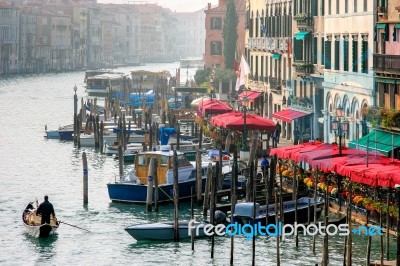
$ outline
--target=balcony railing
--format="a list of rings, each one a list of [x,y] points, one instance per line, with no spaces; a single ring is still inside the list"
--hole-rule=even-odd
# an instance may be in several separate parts
[[[389,73],[400,74],[400,55],[392,55],[374,54],[373,61],[373,66],[375,71],[380,72],[385,72]]]
[[[297,61],[292,64],[295,69],[296,72],[298,76],[306,76],[312,74],[313,74],[314,66],[313,64],[308,62],[302,61]]]

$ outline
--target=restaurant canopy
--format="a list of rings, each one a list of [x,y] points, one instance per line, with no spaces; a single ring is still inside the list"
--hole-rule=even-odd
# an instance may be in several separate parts
[[[255,130],[266,131],[270,133],[273,133],[275,129],[275,124],[272,120],[253,114],[243,113],[235,111],[236,112],[231,112],[221,115],[215,116],[211,118],[211,124],[220,127],[228,128],[232,130],[244,131],[244,125],[246,119],[246,130]]]
[[[232,110],[232,108],[225,102],[218,100],[214,99],[210,100],[205,100],[200,102],[199,104],[199,108],[202,113],[206,115],[209,114],[220,114],[233,111]]]
[[[324,172],[332,172],[348,177],[351,181],[368,185],[373,186],[393,187],[397,184],[400,184],[400,161],[396,159],[391,159],[378,153],[359,150],[344,147],[340,157],[337,145],[335,144],[307,143],[309,144],[304,144],[271,149],[270,156],[276,155],[283,159],[290,159],[296,162],[307,162],[313,168],[317,168]]]
[[[284,109],[284,110],[273,113],[272,116],[274,118],[280,120],[284,122],[291,123],[293,119],[294,120],[311,114],[308,113],[299,111],[291,109]]]
[[[358,148],[360,149],[379,152],[386,156],[390,156],[391,152],[396,149],[400,147],[400,135],[395,134],[388,132],[377,130],[375,130],[360,139],[349,142],[349,148]]]
[[[251,102],[252,102],[257,98],[262,95],[261,94],[260,92],[259,92],[247,90],[246,90],[244,91],[238,95],[238,100],[242,100],[243,102],[244,98],[246,98]]]

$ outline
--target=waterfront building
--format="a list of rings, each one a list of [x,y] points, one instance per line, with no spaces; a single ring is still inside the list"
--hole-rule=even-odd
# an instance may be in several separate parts
[[[259,0],[247,1],[246,46],[246,56],[252,71],[252,74],[246,88],[252,91],[250,99],[250,108],[255,112],[280,122],[282,126],[282,138],[291,139],[292,123],[291,117],[287,118],[280,115],[284,112],[294,112],[289,108],[291,104],[289,97],[292,95],[291,84],[291,75],[292,77],[291,64],[292,60],[291,56],[292,42],[291,38],[292,34],[292,17],[293,1],[289,0],[275,1],[269,0],[265,1]],[[238,96],[241,98],[249,93],[244,91]]]
[[[179,58],[175,49],[176,45],[177,23],[175,18],[173,18],[172,13],[169,9],[165,9],[156,4],[136,4],[135,6],[141,15],[141,23],[140,27],[141,39],[141,53],[143,62],[173,62]]]
[[[177,22],[178,30],[176,38],[177,40],[177,52],[181,60],[182,59],[188,57],[202,57],[205,51],[204,47],[205,39],[206,34],[204,25],[205,21],[205,14],[203,9],[195,12],[176,12],[172,15],[177,18]]]
[[[223,51],[224,43],[222,32],[223,28],[223,25],[226,13],[228,0],[219,0],[218,6],[212,7],[210,3],[205,11],[206,16],[205,18],[205,28],[206,32],[205,47],[204,60],[205,64],[205,68],[220,67],[224,67],[224,55]],[[245,53],[245,32],[246,10],[246,0],[237,0],[235,2],[236,12],[238,17],[238,21],[237,32],[238,34],[237,49],[240,59],[240,54]]]
[[[13,5],[9,4],[0,3],[0,73],[6,73],[4,74],[15,73],[18,71],[19,60],[18,53],[20,43],[19,38],[19,22],[20,12],[19,8]]]
[[[363,119],[365,115],[362,110],[366,110],[368,107],[376,105],[376,97],[374,87],[373,59],[372,54],[374,43],[374,1],[359,0],[351,1],[325,0],[324,5],[324,11],[325,15],[324,22],[324,80],[323,84],[324,90],[324,142],[334,142],[336,138],[331,126],[331,122],[334,116],[336,108],[340,106],[344,111],[345,118],[349,123],[345,140],[350,141],[361,137],[366,131]]]
[[[323,102],[323,89],[322,85],[324,78],[323,66],[324,62],[323,48],[324,44],[324,0],[293,0],[293,11],[291,33],[291,58],[290,62],[291,74],[290,81],[286,83],[288,90],[288,94],[287,99],[284,99],[287,108],[280,112],[274,113],[273,117],[278,118],[282,117],[282,127],[287,129],[286,139],[292,139],[292,133],[297,126],[299,128],[301,141],[315,140],[317,138],[323,139],[323,124],[318,122],[322,116]]]
[[[400,5],[394,1],[379,1],[377,5],[377,18],[374,35],[375,47],[373,63],[373,67],[375,72],[377,93],[377,106],[381,108],[400,110],[400,41],[399,43],[400,35]],[[400,127],[396,123],[395,127]]]
[[[19,63],[20,71],[24,72],[28,71],[32,71],[36,66],[36,36],[37,28],[36,30],[37,22],[37,16],[31,12],[30,8],[23,8],[20,12],[20,40],[19,59]]]

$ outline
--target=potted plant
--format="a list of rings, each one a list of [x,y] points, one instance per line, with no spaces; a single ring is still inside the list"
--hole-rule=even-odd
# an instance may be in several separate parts
[[[293,18],[294,20],[299,21],[303,21],[309,18],[309,14],[307,13],[300,13],[296,14]]]

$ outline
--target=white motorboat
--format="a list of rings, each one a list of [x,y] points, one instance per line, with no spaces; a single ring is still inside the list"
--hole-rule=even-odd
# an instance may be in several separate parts
[[[128,143],[125,150],[124,155],[136,154],[137,153],[143,151],[143,147],[142,143]],[[118,153],[119,142],[115,142],[111,145],[105,144],[106,146],[105,153],[108,155],[117,155]]]

